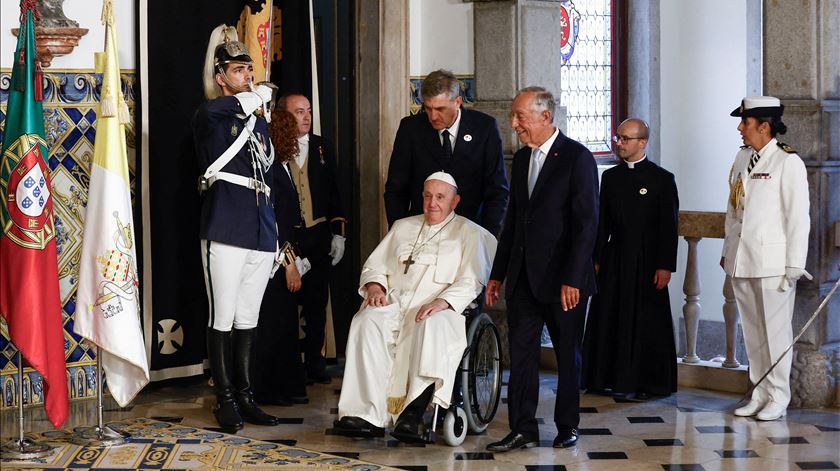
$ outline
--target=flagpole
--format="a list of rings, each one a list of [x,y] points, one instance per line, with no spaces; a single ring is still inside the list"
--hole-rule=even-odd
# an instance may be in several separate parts
[[[97,399],[97,407],[98,421],[96,426],[82,427],[77,429],[71,438],[71,442],[75,444],[84,446],[107,447],[121,445],[126,442],[125,437],[120,433],[104,425],[103,420],[103,379],[101,357],[101,349],[97,344],[96,351],[96,360],[97,364],[96,373]]]
[[[273,38],[274,32],[273,9],[274,9],[273,0],[267,2],[269,10],[269,25],[267,37],[267,51],[265,61],[265,70],[264,79],[266,82],[270,81],[270,72],[273,54]]]
[[[53,450],[52,446],[26,438],[24,432],[23,377],[23,357],[21,351],[18,349],[18,402],[19,438],[10,440],[3,444],[0,450],[0,455],[3,459],[20,460],[29,460],[43,458],[51,454]]]

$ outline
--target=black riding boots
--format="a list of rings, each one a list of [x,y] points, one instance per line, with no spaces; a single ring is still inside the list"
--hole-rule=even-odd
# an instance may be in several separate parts
[[[255,360],[257,329],[237,329],[233,328],[234,359],[234,381],[236,401],[241,415],[246,422],[258,425],[278,425],[280,421],[277,417],[268,414],[261,410],[254,399],[253,386],[253,379],[256,372]]]
[[[217,401],[213,412],[220,427],[229,433],[234,433],[244,426],[231,381],[231,360],[232,356],[231,333],[221,331],[208,327],[207,332],[207,350]]]

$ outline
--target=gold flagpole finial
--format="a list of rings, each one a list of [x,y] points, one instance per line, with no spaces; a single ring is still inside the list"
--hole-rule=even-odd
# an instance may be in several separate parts
[[[103,5],[102,9],[101,20],[102,24],[113,25],[114,20],[113,15],[113,4],[112,0],[103,0]]]

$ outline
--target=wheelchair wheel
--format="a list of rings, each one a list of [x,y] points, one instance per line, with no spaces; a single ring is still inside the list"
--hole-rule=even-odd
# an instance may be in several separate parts
[[[443,437],[446,444],[450,446],[458,446],[463,443],[467,434],[467,415],[463,409],[459,407],[453,407],[446,412],[443,424]]]
[[[468,350],[462,362],[461,377],[465,410],[470,431],[474,433],[480,433],[484,431],[495,416],[500,399],[501,387],[501,346],[498,330],[486,313],[482,313],[472,321],[468,331]]]

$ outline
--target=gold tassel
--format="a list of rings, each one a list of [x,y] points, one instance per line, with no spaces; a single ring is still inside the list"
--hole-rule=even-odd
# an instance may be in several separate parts
[[[114,98],[110,93],[101,95],[100,108],[100,114],[99,118],[112,117],[117,116],[117,110]]]
[[[387,402],[388,412],[392,414],[398,414],[402,412],[407,396],[403,396],[399,397],[387,397]]]
[[[119,114],[119,122],[122,124],[128,124],[131,122],[131,118],[128,106],[124,98],[120,95]]]

